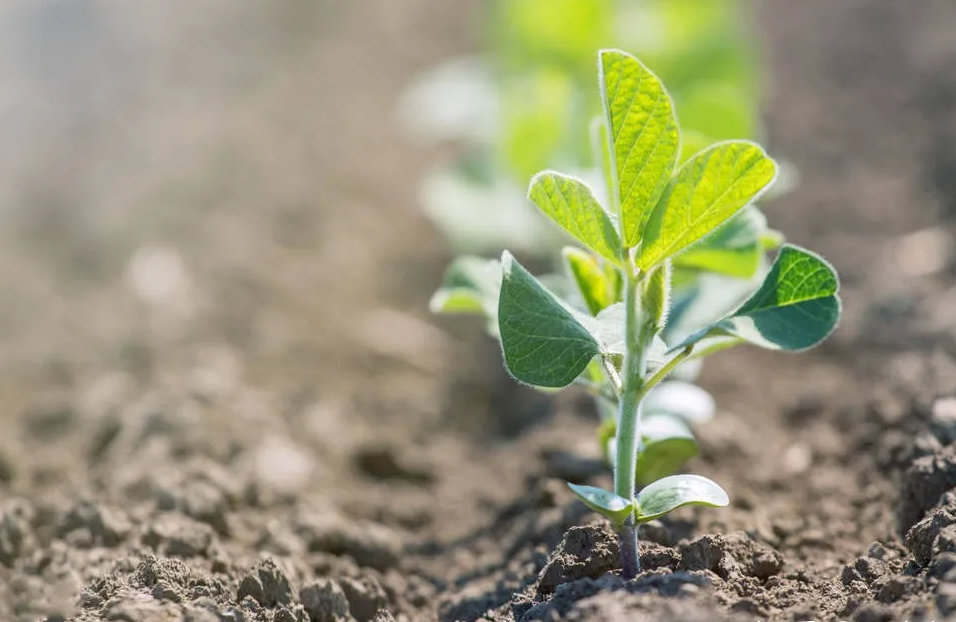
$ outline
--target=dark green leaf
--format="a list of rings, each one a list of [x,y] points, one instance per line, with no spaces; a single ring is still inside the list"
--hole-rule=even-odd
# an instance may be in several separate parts
[[[507,368],[515,378],[528,384],[546,387],[560,387],[569,385],[586,367],[591,359],[601,352],[601,345],[585,324],[594,319],[575,312],[556,298],[546,289],[506,251],[502,257],[503,278],[500,292],[498,314],[502,347]]]
[[[738,309],[730,316],[688,337],[675,349],[709,338],[732,337],[766,348],[799,351],[812,347],[827,337],[837,325],[841,311],[841,304],[838,296],[839,284],[835,271],[825,260],[810,251],[789,244],[783,246],[760,288]]]
[[[674,475],[656,481],[642,489],[635,500],[637,522],[647,522],[665,515],[677,508],[687,505],[696,505],[716,507],[723,507],[729,504],[729,499],[725,491],[716,483],[706,478],[695,475]]]

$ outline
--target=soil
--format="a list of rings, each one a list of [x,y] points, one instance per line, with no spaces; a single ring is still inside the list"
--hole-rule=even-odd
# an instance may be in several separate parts
[[[430,318],[424,306],[450,254],[415,204],[420,176],[449,151],[412,142],[395,123],[395,101],[411,76],[441,59],[476,50],[480,1],[417,0],[214,2],[186,13],[161,3],[128,5],[22,0],[0,9],[0,66],[5,134],[0,156],[0,620],[311,622],[330,620],[956,620],[956,111],[956,6],[949,0],[762,0],[755,21],[767,62],[765,120],[771,150],[797,167],[801,181],[793,192],[764,206],[773,226],[831,259],[842,275],[845,321],[827,344],[800,357],[740,349],[709,362],[701,382],[718,399],[719,416],[699,430],[703,453],[688,468],[723,483],[733,500],[727,510],[686,510],[642,530],[642,575],[625,582],[613,572],[617,546],[607,527],[572,499],[562,481],[608,483],[593,437],[595,414],[580,394],[541,395],[513,385],[476,322]]]

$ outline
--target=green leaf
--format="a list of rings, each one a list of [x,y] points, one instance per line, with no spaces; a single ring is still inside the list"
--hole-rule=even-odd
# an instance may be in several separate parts
[[[755,275],[761,264],[762,253],[765,249],[764,236],[769,234],[765,217],[754,205],[749,205],[739,212],[712,234],[674,259],[675,268],[714,272],[738,278],[750,278]]]
[[[499,329],[505,362],[510,373],[518,380],[532,385],[557,388],[568,385],[585,369],[592,358],[601,352],[601,346],[594,334],[582,322],[594,319],[574,312],[546,289],[505,250],[501,259],[503,275],[498,306]]]
[[[608,274],[591,253],[572,247],[565,247],[562,252],[571,280],[575,283],[588,311],[595,316],[602,310],[616,302],[616,283],[609,282]]]
[[[636,467],[636,481],[639,486],[645,486],[664,477],[674,474],[690,459],[698,455],[698,447],[693,435],[686,423],[676,417],[668,415],[645,416],[641,423],[642,444],[637,456]]]
[[[620,226],[624,248],[632,248],[640,243],[645,225],[653,208],[666,189],[678,156],[680,143],[677,121],[670,97],[660,80],[636,58],[620,50],[605,50],[600,53],[599,70],[599,82],[613,156],[611,160],[612,179],[616,181],[615,198],[612,202],[620,211]]]
[[[616,525],[620,525],[630,516],[634,509],[631,501],[609,491],[596,487],[568,483],[569,488],[586,506],[604,516]]]
[[[841,312],[838,277],[830,264],[816,254],[796,246],[787,244],[782,247],[771,269],[760,288],[738,309],[730,316],[690,336],[675,349],[698,342],[706,338],[732,337],[766,348],[793,351],[805,350],[819,343],[832,333],[838,323]]]
[[[674,475],[656,481],[642,489],[635,500],[637,523],[647,522],[665,515],[677,508],[687,505],[697,505],[715,507],[723,507],[729,504],[727,493],[716,483],[706,478],[695,475]]]
[[[543,212],[557,224],[580,242],[601,256],[615,263],[621,262],[621,249],[618,234],[610,218],[595,198],[591,190],[583,181],[551,171],[544,171],[534,176],[531,181],[528,196],[537,206]]]
[[[638,267],[645,270],[678,253],[709,234],[761,194],[775,178],[776,165],[757,144],[745,141],[734,141],[717,144],[696,155],[685,163],[678,171],[648,220],[637,263]]]

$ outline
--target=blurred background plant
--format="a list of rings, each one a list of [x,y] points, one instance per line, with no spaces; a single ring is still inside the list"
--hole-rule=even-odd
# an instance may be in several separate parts
[[[554,229],[546,226],[525,199],[526,180],[545,167],[577,172],[586,178],[595,167],[588,124],[601,112],[593,78],[597,49],[615,46],[637,55],[664,80],[674,98],[685,143],[683,158],[718,140],[762,137],[759,109],[759,69],[755,46],[749,32],[749,2],[745,0],[489,0],[485,5],[482,39],[487,49],[481,56],[451,59],[423,74],[410,86],[401,105],[401,114],[413,133],[432,141],[453,141],[461,147],[458,157],[430,172],[421,190],[422,206],[456,252],[495,255],[505,246],[538,256],[553,255],[563,241]]]

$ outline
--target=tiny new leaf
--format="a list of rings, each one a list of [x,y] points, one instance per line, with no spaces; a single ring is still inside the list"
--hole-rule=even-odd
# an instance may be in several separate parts
[[[746,302],[729,316],[687,337],[675,350],[711,337],[741,340],[766,348],[793,351],[805,350],[821,342],[836,328],[841,312],[838,278],[833,268],[820,256],[794,245],[787,244],[782,247],[761,286]]]
[[[608,271],[604,270],[594,256],[587,252],[573,247],[565,247],[562,252],[571,280],[575,283],[588,311],[595,316],[604,309],[617,301],[617,283],[611,281]]]
[[[616,263],[621,262],[621,250],[619,237],[616,228],[608,215],[598,202],[590,188],[581,180],[551,171],[544,171],[534,176],[531,181],[528,196],[542,212],[581,243],[606,259]]]
[[[574,493],[586,506],[604,516],[616,525],[620,525],[630,516],[634,509],[632,502],[612,492],[601,488],[583,485],[579,485],[568,483],[569,487]]]
[[[759,145],[746,141],[729,141],[714,145],[691,158],[678,170],[647,222],[637,262],[638,267],[645,270],[678,253],[709,234],[761,194],[772,182],[776,173],[776,166]]]
[[[599,81],[611,151],[610,164],[613,196],[612,205],[620,209],[620,226],[624,248],[636,247],[640,241],[645,224],[671,178],[678,157],[680,142],[677,120],[670,97],[660,80],[636,58],[620,50],[605,50],[600,53],[599,66]]]
[[[716,483],[706,478],[695,475],[674,475],[656,481],[641,490],[634,503],[636,511],[636,521],[640,523],[651,521],[664,515],[679,507],[687,505],[697,505],[715,507],[723,507],[729,504],[727,493]]]

